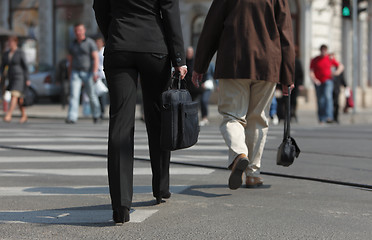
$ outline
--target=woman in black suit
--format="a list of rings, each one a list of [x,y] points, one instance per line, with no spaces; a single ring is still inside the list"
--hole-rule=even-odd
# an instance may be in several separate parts
[[[12,118],[12,114],[18,103],[21,112],[21,116],[20,123],[23,123],[27,121],[27,117],[25,109],[23,105],[23,94],[25,90],[28,78],[28,71],[26,62],[25,57],[23,51],[18,48],[18,38],[14,36],[8,37],[9,50],[5,52],[2,58],[0,72],[4,82],[7,77],[9,82],[6,90],[11,91],[11,97],[10,106],[4,117],[4,122],[10,122]]]
[[[129,221],[129,212],[132,203],[133,185],[134,125],[136,99],[137,79],[139,74],[143,95],[144,111],[149,144],[150,155],[153,177],[152,181],[153,195],[159,204],[163,198],[170,198],[169,185],[169,172],[170,152],[160,149],[160,104],[161,94],[170,85],[171,63],[183,78],[187,72],[185,64],[184,47],[179,14],[179,5],[178,0],[123,0],[119,1],[95,0],[93,6],[98,25],[106,41],[104,64],[104,69],[108,84],[110,99],[110,114],[108,152],[108,167],[109,183],[113,214],[113,220],[119,224]]]

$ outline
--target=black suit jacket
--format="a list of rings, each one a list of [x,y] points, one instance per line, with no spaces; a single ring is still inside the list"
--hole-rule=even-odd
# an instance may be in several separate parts
[[[169,54],[172,62],[173,66],[180,66],[185,65],[185,59],[184,46],[181,28],[179,9],[179,0],[94,0],[93,7],[98,25],[106,41],[105,54],[117,51],[146,52],[153,53]]]

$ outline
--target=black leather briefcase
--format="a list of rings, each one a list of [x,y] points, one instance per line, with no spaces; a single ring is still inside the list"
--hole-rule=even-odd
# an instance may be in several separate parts
[[[170,89],[162,93],[161,120],[161,137],[160,144],[163,150],[172,150],[170,151],[191,147],[197,142],[199,133],[198,106],[198,102],[193,101],[189,92],[181,83],[182,80],[178,78],[173,78],[173,82]]]

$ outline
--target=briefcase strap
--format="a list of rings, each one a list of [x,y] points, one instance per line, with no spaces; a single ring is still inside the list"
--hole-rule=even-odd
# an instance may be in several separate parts
[[[291,104],[290,97],[291,93],[290,90],[291,90],[289,85],[288,90],[288,96],[283,97],[286,98],[285,110],[286,110],[284,126],[284,134],[283,139],[289,138],[290,136],[290,129],[291,111]]]

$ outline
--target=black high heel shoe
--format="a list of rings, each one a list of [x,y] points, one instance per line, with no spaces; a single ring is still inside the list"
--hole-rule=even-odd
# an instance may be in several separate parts
[[[161,193],[160,196],[155,196],[156,200],[156,203],[159,204],[163,202],[162,200],[163,198],[165,199],[169,199],[171,197],[171,193],[168,191],[169,192]]]
[[[129,209],[125,207],[120,207],[113,210],[113,219],[116,224],[117,225],[121,225],[130,220]]]

